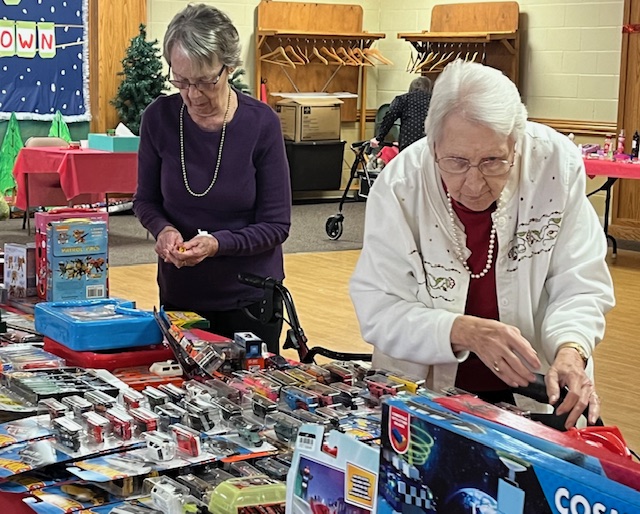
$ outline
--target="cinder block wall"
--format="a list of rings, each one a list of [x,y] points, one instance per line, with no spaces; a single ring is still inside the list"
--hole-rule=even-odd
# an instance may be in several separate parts
[[[623,0],[520,0],[520,27],[522,32],[521,77],[521,92],[531,117],[615,122],[617,115],[617,102],[620,60]],[[389,102],[398,94],[405,92],[415,75],[405,72],[412,48],[408,42],[397,38],[397,32],[417,32],[429,29],[432,5],[454,3],[472,3],[477,0],[400,0],[393,2],[381,0],[353,0],[345,3],[359,3],[364,9],[364,30],[387,33],[387,37],[377,43],[379,50],[393,62],[394,66],[382,66],[368,70],[367,93],[367,108],[372,109]],[[253,88],[254,34],[257,0],[201,0],[219,8],[229,15],[240,32],[242,41],[247,83]],[[166,27],[173,15],[187,5],[187,0],[148,0],[149,37],[162,40]],[[351,142],[358,138],[357,124],[344,124],[342,137]],[[345,154],[345,182],[353,156],[348,150]],[[373,136],[373,126],[367,126],[367,137]]]

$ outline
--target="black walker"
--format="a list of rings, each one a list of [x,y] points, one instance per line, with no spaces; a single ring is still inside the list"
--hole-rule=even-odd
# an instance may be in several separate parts
[[[355,158],[351,168],[349,180],[341,197],[337,214],[331,216],[327,219],[325,227],[327,236],[332,240],[336,240],[340,238],[343,232],[344,215],[342,213],[343,206],[348,200],[355,201],[366,200],[369,190],[377,176],[377,172],[370,171],[367,167],[367,156],[373,153],[369,141],[360,141],[351,143],[350,147],[355,154]],[[355,178],[365,182],[357,193],[352,197],[349,196],[351,186]],[[393,143],[381,142],[379,147],[389,146],[393,146]]]

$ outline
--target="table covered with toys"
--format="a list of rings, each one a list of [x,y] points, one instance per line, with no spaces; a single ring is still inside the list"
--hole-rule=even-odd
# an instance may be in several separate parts
[[[627,514],[640,512],[640,466],[615,427],[590,427],[561,432],[535,420],[535,415],[486,403],[462,391],[430,391],[421,379],[376,368],[361,360],[326,360],[322,363],[292,361],[266,352],[264,343],[251,332],[239,332],[231,340],[209,332],[207,320],[189,312],[142,311],[126,299],[95,297],[51,299],[52,294],[78,295],[50,281],[40,300],[6,296],[0,308],[0,506],[11,508],[13,513],[216,514],[288,513],[343,514],[383,513]],[[63,245],[82,245],[72,237],[80,229],[86,241],[101,237],[103,219],[74,222],[50,221],[45,229]],[[305,338],[289,300],[284,302],[293,326],[289,336],[302,361],[310,361]],[[51,238],[40,245],[54,248]]]

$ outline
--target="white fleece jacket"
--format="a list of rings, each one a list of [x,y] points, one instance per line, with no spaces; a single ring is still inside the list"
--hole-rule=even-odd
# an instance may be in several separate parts
[[[604,315],[614,304],[612,282],[605,260],[607,244],[596,214],[585,195],[585,171],[579,150],[566,137],[543,125],[528,122],[524,137],[517,145],[517,161],[503,192],[503,206],[496,218],[498,254],[494,261],[500,321],[517,327],[537,352],[543,364],[542,373],[546,372],[560,344],[577,341],[590,354],[603,336],[605,325]],[[350,291],[364,339],[375,347],[374,365],[425,377],[429,386],[437,390],[454,384],[458,363],[467,358],[468,352],[453,354],[449,336],[454,319],[464,313],[470,277],[456,257],[446,197],[427,138],[423,138],[400,153],[379,175],[368,197],[363,249],[350,283]],[[458,232],[464,247],[464,230],[459,225]],[[593,376],[591,361],[587,372]]]

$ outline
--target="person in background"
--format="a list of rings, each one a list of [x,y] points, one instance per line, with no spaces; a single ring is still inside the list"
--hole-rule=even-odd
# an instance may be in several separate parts
[[[411,82],[408,93],[403,94],[394,98],[378,129],[378,134],[370,140],[370,145],[376,149],[384,139],[396,121],[400,119],[399,148],[400,152],[416,141],[424,137],[424,124],[428,111],[431,99],[432,81],[427,77],[418,77]]]
[[[159,97],[146,108],[142,118],[138,164],[138,184],[134,199],[134,211],[141,223],[156,239],[155,250],[158,255],[158,281],[161,303],[165,309],[194,311],[211,321],[211,331],[231,338],[236,331],[253,331],[266,342],[271,352],[278,353],[282,319],[263,325],[246,313],[258,317],[263,291],[241,284],[237,278],[239,273],[251,273],[280,280],[284,278],[282,244],[288,236],[291,216],[291,196],[289,172],[279,118],[269,106],[237,91],[228,83],[228,76],[241,64],[238,32],[229,18],[215,7],[200,4],[187,6],[172,19],[164,37],[163,54],[169,66],[170,81],[179,93]]]
[[[600,405],[593,381],[593,349],[604,335],[605,313],[615,305],[611,279],[605,260],[607,244],[596,214],[585,195],[585,171],[580,152],[568,138],[543,125],[527,122],[527,113],[515,85],[498,70],[476,63],[457,60],[446,67],[436,82],[425,126],[427,137],[399,154],[380,174],[368,197],[363,248],[349,287],[364,339],[374,345],[374,366],[398,370],[422,377],[436,390],[454,385],[491,402],[514,401],[510,388],[526,386],[535,379],[533,371],[544,374],[549,402],[566,416],[565,427],[573,426],[587,405],[591,424],[599,417]],[[558,403],[561,388],[569,389],[565,400]]]

